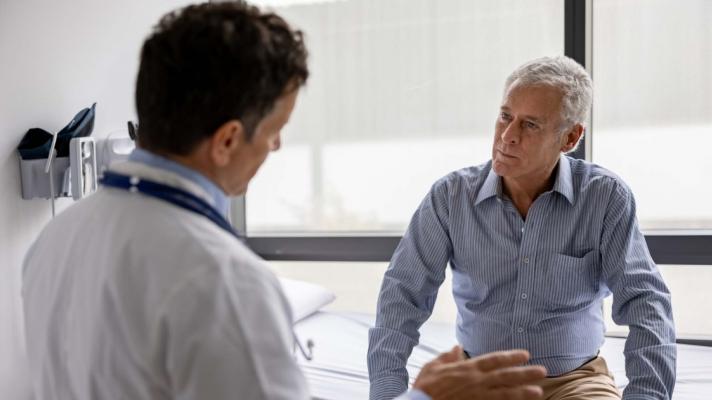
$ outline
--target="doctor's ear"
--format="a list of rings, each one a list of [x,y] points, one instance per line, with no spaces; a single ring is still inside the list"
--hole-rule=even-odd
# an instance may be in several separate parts
[[[243,124],[239,120],[235,119],[226,122],[218,128],[209,140],[210,144],[210,156],[213,162],[218,166],[222,167],[228,165],[234,153],[246,140],[246,136]]]

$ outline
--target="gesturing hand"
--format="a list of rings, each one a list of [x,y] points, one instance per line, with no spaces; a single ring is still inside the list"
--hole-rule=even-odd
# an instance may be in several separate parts
[[[462,349],[456,345],[451,351],[443,353],[423,367],[415,381],[414,386],[427,394],[434,400],[529,400],[540,399],[542,395],[541,388],[532,384],[546,376],[546,368],[539,366],[520,366],[529,359],[529,353],[524,350],[515,350],[491,353],[474,358],[465,360]]]

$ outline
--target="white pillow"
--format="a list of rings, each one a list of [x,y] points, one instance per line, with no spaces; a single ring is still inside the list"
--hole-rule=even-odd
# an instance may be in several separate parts
[[[327,289],[317,284],[280,277],[280,283],[292,309],[293,323],[296,323],[318,311],[335,300],[335,294]]]

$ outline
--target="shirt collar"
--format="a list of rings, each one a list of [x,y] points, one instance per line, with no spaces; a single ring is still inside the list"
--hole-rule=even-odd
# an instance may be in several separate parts
[[[502,195],[502,186],[500,177],[495,173],[490,163],[490,169],[485,181],[480,189],[478,193],[475,201],[475,205],[477,205],[483,201],[489,198],[496,196],[501,199]]]
[[[573,206],[574,202],[574,196],[572,176],[569,158],[565,155],[561,155],[558,165],[557,172],[557,177],[553,186],[552,190],[557,192],[564,196]],[[490,169],[485,181],[479,191],[474,204],[476,205],[489,198],[496,196],[501,199],[503,191],[501,178],[496,174],[490,164]]]
[[[141,163],[152,167],[170,171],[175,173],[201,187],[210,197],[215,208],[225,216],[229,211],[229,198],[218,186],[202,174],[195,170],[171,160],[140,148],[135,148],[129,156],[130,161]]]
[[[562,154],[558,164],[558,172],[556,180],[553,186],[553,190],[561,194],[568,200],[571,205],[573,205],[575,200],[573,186],[573,181],[569,157]]]

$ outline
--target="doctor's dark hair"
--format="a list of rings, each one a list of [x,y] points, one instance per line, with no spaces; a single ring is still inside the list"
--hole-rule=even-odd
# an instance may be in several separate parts
[[[187,155],[203,140],[209,137],[224,123],[233,119],[240,119],[250,140],[257,125],[272,109],[277,99],[288,91],[297,90],[308,79],[307,54],[301,31],[294,30],[278,15],[262,11],[241,1],[192,5],[165,15],[159,22],[143,45],[136,87],[136,105],[139,122],[138,142],[141,147],[154,152]]]

